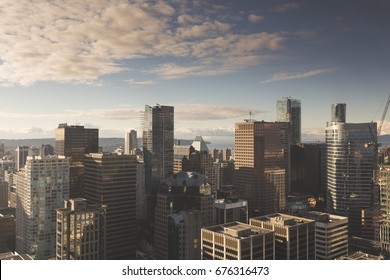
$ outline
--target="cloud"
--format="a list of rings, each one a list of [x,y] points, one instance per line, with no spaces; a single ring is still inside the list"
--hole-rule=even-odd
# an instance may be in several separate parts
[[[157,84],[157,82],[153,80],[139,80],[129,79],[131,80],[126,80],[127,83],[131,85],[138,85],[145,86],[149,86]]]
[[[256,23],[264,19],[264,16],[260,16],[253,14],[252,14],[248,16],[248,20],[253,23]]]
[[[167,63],[180,65],[177,60],[185,57],[187,65],[182,65],[177,69],[171,69],[176,75],[165,75],[165,71],[161,72],[161,78],[177,78],[190,75],[216,75],[237,71],[263,62],[262,58],[271,57],[274,52],[282,49],[285,37],[278,33],[236,33],[231,24],[221,20],[216,13],[207,13],[201,16],[184,8],[182,3],[175,1],[145,1],[109,0],[85,1],[71,0],[67,1],[53,0],[32,1],[26,0],[5,0],[0,3],[0,86],[20,85],[28,86],[40,81],[51,81],[99,86],[103,85],[101,78],[106,75],[128,71],[134,59],[168,58],[175,62]],[[160,69],[162,65],[152,65],[151,69]],[[252,20],[259,20],[259,16],[251,15]],[[231,66],[227,63],[228,59],[236,63]],[[249,64],[249,58],[257,58]],[[158,70],[155,74],[160,78]],[[213,6],[205,3],[203,5]]]
[[[273,75],[272,78],[264,81],[261,82],[263,83],[271,83],[271,82],[287,80],[298,79],[310,77],[327,73],[332,71],[336,69],[334,68],[329,68],[325,69],[318,69],[312,70],[302,73],[288,73],[284,72]]]
[[[325,128],[303,128],[302,131],[302,140],[305,141],[311,141],[309,142],[315,141],[319,141],[324,142],[325,140]]]
[[[245,107],[235,106],[227,106],[211,104],[179,104],[175,106],[175,119],[180,120],[194,120],[198,121],[219,120],[250,116],[249,115],[249,112],[251,112],[255,115],[266,112]]]
[[[289,11],[294,10],[300,9],[301,5],[300,3],[287,3],[282,5],[276,6],[273,10],[274,12],[281,13],[285,13]]]

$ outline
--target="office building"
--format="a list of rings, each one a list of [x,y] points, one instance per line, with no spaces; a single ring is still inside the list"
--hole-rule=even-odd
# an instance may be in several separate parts
[[[5,144],[2,142],[0,142],[0,159],[2,159],[5,155]]]
[[[334,260],[340,257],[348,254],[348,221],[347,217],[332,215],[326,213],[314,211],[308,211],[305,216],[310,219],[315,220],[316,232],[316,240],[315,244],[316,258],[318,260]]]
[[[231,149],[227,148],[226,148],[222,150],[222,160],[225,161],[229,161],[231,159],[232,153]]]
[[[277,122],[286,122],[290,123],[291,139],[291,144],[295,145],[301,143],[301,101],[297,99],[292,99],[289,97],[284,97],[277,100]]]
[[[134,259],[136,247],[136,182],[137,160],[135,155],[129,155],[106,153],[92,153],[85,156],[85,197],[89,203],[107,205],[106,220],[106,259],[113,260]]]
[[[106,206],[102,205],[88,205],[86,199],[80,198],[64,200],[64,208],[57,209],[56,232],[56,260],[94,260],[105,259],[105,255],[106,211]]]
[[[78,125],[69,125],[65,123],[59,125],[56,131],[55,154],[65,156],[69,159],[70,165],[70,197],[75,198],[84,197],[84,155],[86,154],[98,152],[98,129],[84,128],[84,126]]]
[[[16,192],[17,196],[16,209],[16,250],[21,254],[29,254],[35,259],[43,260],[55,257],[56,253],[56,209],[62,207],[63,201],[69,198],[69,161],[63,157],[58,156],[50,156],[46,157],[28,157],[26,162],[25,169],[15,174]]]
[[[244,122],[236,123],[235,128],[235,184],[238,189],[238,196],[248,201],[249,212],[249,216],[267,214],[273,213],[277,211],[281,211],[285,208],[286,198],[286,193],[289,189],[290,183],[289,175],[290,163],[290,143],[289,124],[280,122],[269,122],[248,120]]]
[[[346,123],[346,108],[345,104],[334,104],[332,107],[332,113],[331,120],[326,129],[327,159],[327,212],[348,217],[349,225],[349,234],[354,235],[361,236],[362,232],[362,210],[373,206],[374,202],[373,172],[376,168],[377,160],[377,146],[368,144],[376,138],[377,128],[376,123]]]
[[[16,213],[16,209],[14,208],[10,208],[6,207],[8,208],[0,208],[0,248],[4,248],[4,247],[11,251],[15,251],[15,249],[16,223],[15,219]]]
[[[42,144],[40,154],[42,156],[54,155],[54,147],[52,145],[48,144]]]
[[[15,169],[16,171],[20,171],[20,169],[24,168],[27,158],[29,155],[29,147],[27,146],[18,146],[15,151]]]
[[[226,224],[232,222],[236,222],[248,223],[248,204],[246,200],[235,198],[224,198],[222,199],[216,199],[214,204],[215,220],[215,224]]]
[[[380,196],[380,205],[382,212],[382,219],[380,227],[380,241],[383,254],[385,259],[390,260],[390,165],[383,165],[380,167],[379,174]]]
[[[168,259],[173,260],[200,260],[201,255],[200,252],[200,234],[202,225],[202,221],[201,212],[197,210],[185,210],[178,213],[171,214],[168,219]]]
[[[137,161],[136,182],[136,219],[139,220],[146,220],[147,218],[147,202],[145,186],[145,165],[143,161]]]
[[[203,228],[202,227],[201,238],[201,242],[202,260],[275,260],[275,233],[271,230],[261,228],[238,222],[233,222],[231,223]]]
[[[250,221],[250,225],[274,231],[275,233],[275,258],[279,260],[315,260],[315,222],[314,220],[277,213],[259,217],[251,218]]]
[[[145,167],[145,179],[147,199],[147,211],[148,219],[152,222],[154,215],[154,210],[156,203],[157,191],[159,186],[163,180],[173,173],[174,157],[173,146],[174,148],[174,107],[158,105],[153,107],[146,105],[145,110],[143,124],[143,135],[142,139],[143,143],[143,148]]]
[[[168,177],[160,187],[157,197],[157,204],[155,210],[155,224],[154,233],[155,257],[158,259],[168,259],[168,254],[169,250],[168,245],[168,241],[169,237],[168,232],[168,220],[170,215],[187,210],[196,210],[200,211],[200,215],[202,227],[213,225],[213,209],[214,199],[211,193],[211,186],[203,176],[197,172],[181,172],[179,173],[175,173]]]
[[[125,149],[125,154],[132,154],[136,148],[137,150],[138,148],[138,142],[137,135],[137,131],[133,130],[131,130],[125,133],[125,141],[124,145]]]
[[[291,192],[297,194],[302,194],[318,196],[325,196],[326,192],[326,143],[304,143],[306,144],[291,145]]]

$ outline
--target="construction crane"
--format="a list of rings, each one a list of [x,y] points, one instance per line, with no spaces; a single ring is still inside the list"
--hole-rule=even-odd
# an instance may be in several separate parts
[[[365,144],[366,149],[367,148],[372,146],[376,148],[380,147],[380,143],[378,143],[378,139],[381,134],[381,132],[386,115],[389,107],[390,101],[390,91],[389,91],[386,104],[380,121],[379,124],[376,135],[374,133],[372,130],[372,126],[373,122],[372,120],[370,127],[369,125],[369,129],[372,141],[368,143]]]

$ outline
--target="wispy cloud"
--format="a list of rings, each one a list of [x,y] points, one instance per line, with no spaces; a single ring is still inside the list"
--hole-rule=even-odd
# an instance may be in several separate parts
[[[248,16],[248,20],[253,23],[259,22],[260,21],[264,19],[264,16],[254,15],[256,14],[252,14]]]
[[[157,81],[151,80],[141,80],[129,79],[131,80],[126,80],[127,83],[131,85],[132,85],[149,86],[157,84]]]
[[[283,4],[275,7],[272,11],[279,13],[285,13],[292,10],[296,10],[301,8],[301,4],[299,3],[294,3],[290,2],[290,3]]]
[[[235,118],[249,116],[249,112],[251,112],[255,115],[267,112],[256,109],[238,106],[227,106],[212,104],[180,104],[175,107],[175,118],[179,120],[194,120],[198,121],[219,120]]]
[[[228,127],[208,128],[203,128],[205,129],[199,128],[192,128],[183,127],[179,128],[175,128],[175,134],[176,135],[181,138],[191,138],[194,136],[228,136],[233,137],[234,135],[234,127]]]
[[[261,82],[263,83],[269,83],[273,82],[286,80],[299,79],[306,78],[323,74],[333,71],[336,68],[328,68],[324,69],[316,69],[312,70],[302,73],[288,73],[284,72],[273,75],[272,78],[271,78],[267,80]]]
[[[230,24],[214,16],[193,14],[183,3],[172,1],[146,1],[104,0],[86,2],[75,0],[64,1],[54,0],[31,1],[25,0],[16,1],[5,0],[0,2],[0,80],[0,86],[20,85],[28,86],[40,81],[51,81],[92,85],[102,85],[101,78],[106,75],[128,71],[134,58],[143,59],[161,57],[174,59],[167,65],[182,64],[177,62],[181,58],[186,58],[186,69],[169,69],[169,67],[156,65],[151,67],[157,76],[163,78],[177,78],[190,75],[216,75],[237,71],[263,62],[263,56],[269,57],[283,47],[285,37],[278,33],[237,33]],[[158,69],[173,71],[175,75],[166,75],[165,71],[158,71]],[[259,16],[253,15],[249,18],[253,21],[261,20]],[[228,58],[235,63],[229,66]]]

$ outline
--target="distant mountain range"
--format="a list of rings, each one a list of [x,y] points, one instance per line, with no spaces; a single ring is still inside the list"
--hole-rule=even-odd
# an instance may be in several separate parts
[[[55,138],[42,138],[40,139],[0,139],[0,143],[4,143],[5,149],[11,151],[15,150],[19,146],[24,146],[35,147],[40,148],[44,144],[49,144],[55,147]],[[99,138],[99,145],[103,150],[105,152],[112,152],[119,147],[124,148],[124,138]],[[194,140],[180,140],[180,145],[191,145]],[[138,138],[138,146],[142,148],[141,138]],[[177,144],[179,140],[175,139],[174,143]],[[208,144],[210,142],[205,142]]]

